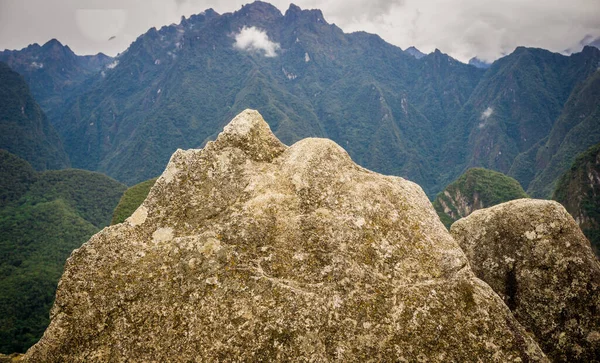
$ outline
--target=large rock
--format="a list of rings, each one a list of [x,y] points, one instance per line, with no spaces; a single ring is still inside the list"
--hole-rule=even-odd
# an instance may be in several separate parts
[[[490,285],[504,300],[521,324],[533,332],[543,350],[555,361],[566,361],[597,362],[600,358],[600,264],[593,254],[589,243],[573,219],[559,203],[551,201],[520,199],[478,211],[452,224],[451,233],[465,252],[476,275]]]
[[[222,133],[202,150],[177,151],[145,201],[126,222],[104,229],[71,255],[59,286],[49,328],[40,342],[27,352],[26,361],[263,361],[284,360],[307,361],[466,361],[510,361],[545,360],[545,356],[491,288],[474,276],[462,251],[444,228],[421,188],[400,178],[380,175],[357,166],[340,146],[326,139],[305,139],[288,148],[278,141],[257,111],[248,110],[237,116]]]

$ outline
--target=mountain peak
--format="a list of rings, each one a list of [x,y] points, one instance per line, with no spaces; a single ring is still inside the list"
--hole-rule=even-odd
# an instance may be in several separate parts
[[[318,9],[309,9],[303,10],[298,6],[292,3],[288,9],[285,13],[285,17],[289,19],[291,18],[294,19],[301,17],[307,18],[313,22],[322,22],[326,24],[328,23],[325,20],[322,12]]]
[[[52,39],[46,42],[42,47],[47,47],[45,48],[53,47],[57,47],[55,46],[62,47],[63,47],[63,44],[55,38],[52,38]]]
[[[235,13],[239,13],[243,15],[247,15],[251,14],[260,15],[268,18],[277,17],[281,17],[282,15],[279,9],[273,5],[269,3],[260,1],[256,1],[242,6],[242,8]]]
[[[61,58],[65,56],[70,57],[75,57],[75,54],[68,46],[64,45],[59,41],[54,38],[47,42],[41,47],[42,51],[46,51],[50,52],[50,56],[54,58]]]
[[[417,59],[420,59],[427,55],[426,54],[420,51],[420,50],[413,46],[411,46],[404,51],[404,52],[412,56]]]

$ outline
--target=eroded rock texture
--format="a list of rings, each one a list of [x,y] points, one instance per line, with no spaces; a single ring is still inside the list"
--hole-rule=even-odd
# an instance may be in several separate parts
[[[600,360],[600,265],[594,255],[587,240],[573,219],[559,203],[551,201],[521,199],[478,211],[452,224],[451,234],[464,250],[476,275],[490,285],[504,300],[521,324],[533,332],[538,342],[550,359],[558,361],[596,362]]]
[[[420,187],[400,178],[380,175],[356,166],[340,146],[326,139],[305,139],[288,148],[278,141],[257,111],[247,110],[235,118],[214,141],[201,150],[177,151],[145,201],[126,222],[104,229],[71,255],[58,288],[51,324],[41,341],[27,353],[26,361],[306,361],[545,361],[545,356],[490,287],[474,276],[462,251],[444,228]]]

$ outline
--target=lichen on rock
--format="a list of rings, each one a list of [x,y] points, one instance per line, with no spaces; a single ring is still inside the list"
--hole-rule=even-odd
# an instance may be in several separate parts
[[[600,355],[600,265],[593,253],[589,243],[573,219],[560,204],[552,201],[520,199],[477,211],[453,224],[451,230],[452,235],[464,250],[476,275],[490,285],[502,298],[522,325],[535,334],[536,340],[552,361],[587,362],[599,362]]]
[[[421,188],[401,178],[380,175],[357,166],[340,146],[326,139],[305,139],[288,148],[276,139],[258,112],[247,110],[236,117],[215,140],[200,150],[177,151],[141,206],[126,222],[105,228],[70,256],[59,284],[50,324],[41,341],[28,351],[25,361],[283,361],[546,361],[544,354],[490,287],[474,276],[462,251],[443,226]]]

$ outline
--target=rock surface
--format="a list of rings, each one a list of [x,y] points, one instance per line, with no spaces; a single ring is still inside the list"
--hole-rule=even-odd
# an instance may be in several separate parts
[[[520,199],[477,211],[453,224],[450,232],[465,252],[476,275],[490,285],[504,300],[521,324],[534,333],[538,342],[550,359],[557,361],[598,362],[600,354],[600,265],[592,252],[590,245],[573,219],[559,203],[551,201]]]
[[[357,166],[336,143],[323,139],[305,139],[288,148],[277,140],[257,111],[246,110],[235,118],[216,139],[201,150],[177,151],[141,206],[124,223],[105,228],[72,254],[59,285],[50,325],[41,341],[29,350],[24,360],[31,362],[82,361],[325,361],[545,361],[544,354],[490,287],[474,276],[462,251],[444,228],[420,186],[400,178],[380,175]]]

